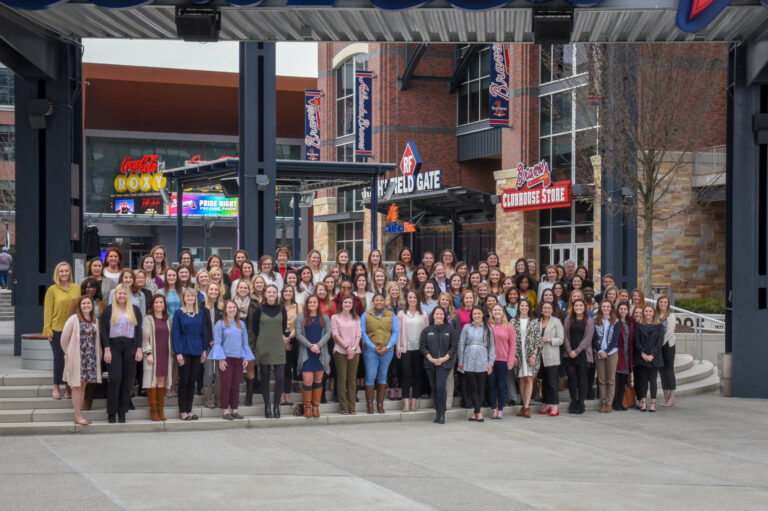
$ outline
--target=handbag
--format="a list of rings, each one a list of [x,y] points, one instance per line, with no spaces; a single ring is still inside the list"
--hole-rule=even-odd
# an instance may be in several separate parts
[[[634,386],[632,384],[631,378],[630,378],[624,390],[624,392],[622,404],[624,408],[634,408],[636,405],[636,398]]]

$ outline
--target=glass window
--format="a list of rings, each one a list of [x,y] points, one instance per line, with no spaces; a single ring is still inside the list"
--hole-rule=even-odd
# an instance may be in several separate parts
[[[15,161],[15,125],[0,125],[0,161]]]
[[[576,96],[576,129],[583,129],[592,127],[598,125],[598,100],[590,94],[587,87],[580,87],[575,90]]]
[[[355,132],[353,120],[354,114],[354,76],[356,71],[367,69],[367,55],[363,54],[358,54],[344,62],[336,71],[336,136],[339,137],[352,134]]]
[[[300,160],[302,152],[302,146],[298,145],[278,144],[276,147],[276,159],[281,159]]]
[[[355,161],[354,156],[354,143],[349,143],[347,144],[337,146],[336,151],[336,161],[343,162],[351,162]]]
[[[467,65],[466,76],[464,80],[459,86],[459,93],[457,97],[457,125],[462,125],[489,119],[489,94],[488,90],[490,83],[490,57],[489,48],[486,46],[473,56],[471,62]]]
[[[344,222],[336,224],[336,251],[347,249],[350,253],[353,261],[363,261],[363,255],[364,232],[362,221]]]
[[[15,93],[14,74],[8,69],[0,64],[0,105],[15,105]]]
[[[560,133],[566,131],[570,131],[572,128],[572,93],[570,91],[552,95],[552,133]]]
[[[356,189],[348,188],[346,189],[341,189],[337,190],[337,212],[358,212],[363,211],[362,192],[361,188]]]
[[[556,136],[552,138],[552,151],[551,168],[554,181],[571,180],[572,170],[572,138],[570,134]]]
[[[552,95],[547,96],[540,97],[540,136],[550,135],[552,132],[552,121],[551,117],[552,105]]]
[[[594,183],[594,173],[591,162],[591,157],[597,154],[597,128],[584,131],[580,131],[576,133],[575,141],[576,145],[575,166],[575,183]]]

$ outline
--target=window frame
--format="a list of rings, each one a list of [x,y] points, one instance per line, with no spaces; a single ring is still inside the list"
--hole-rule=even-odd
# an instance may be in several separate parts
[[[472,57],[472,61],[467,66],[465,76],[456,88],[457,95],[456,108],[456,126],[461,127],[489,120],[489,93],[488,89],[490,84],[490,49],[487,45],[481,49]],[[478,92],[477,119],[470,119],[471,108],[470,103],[472,95],[471,88],[475,83],[479,88]],[[466,122],[461,123],[461,109],[462,91],[465,87],[468,91],[466,95]],[[477,75],[472,77],[473,65],[476,69]],[[487,70],[483,69],[483,62],[488,64]]]

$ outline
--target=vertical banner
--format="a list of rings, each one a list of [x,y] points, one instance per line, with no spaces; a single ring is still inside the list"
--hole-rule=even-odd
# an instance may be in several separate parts
[[[509,52],[507,44],[490,44],[490,73],[489,96],[489,122],[491,126],[506,127],[510,127],[509,106],[510,87],[509,68]]]
[[[305,90],[305,160],[314,161],[319,161],[321,157],[320,148],[321,127],[320,126],[320,110],[321,98],[323,94],[321,90]]]
[[[355,141],[355,157],[373,157],[372,144],[372,87],[373,71],[357,71],[355,74],[355,122],[357,123]]]

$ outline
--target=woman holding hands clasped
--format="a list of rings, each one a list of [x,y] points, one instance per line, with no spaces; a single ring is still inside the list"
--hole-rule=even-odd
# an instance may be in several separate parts
[[[458,353],[458,370],[465,374],[465,381],[468,385],[469,395],[474,408],[472,416],[467,420],[481,422],[485,421],[481,412],[481,408],[485,387],[486,376],[492,373],[495,356],[494,336],[485,319],[485,311],[479,306],[473,306],[471,313],[471,322],[464,326],[459,340]]]
[[[310,296],[305,303],[306,307],[304,311],[297,316],[295,322],[295,333],[298,346],[298,368],[301,373],[303,386],[302,393],[305,418],[314,417],[319,417],[319,410],[323,389],[322,381],[323,375],[330,372],[330,354],[326,346],[331,336],[332,329],[330,317],[320,311],[319,302],[317,296]]]
[[[178,403],[181,420],[198,420],[198,416],[192,413],[192,407],[194,395],[194,384],[201,369],[201,364],[205,363],[208,347],[209,317],[199,309],[197,294],[194,289],[188,288],[182,292],[183,307],[175,312],[172,323],[172,342],[179,369],[179,390]]]
[[[94,313],[94,303],[91,297],[86,296],[74,300],[74,313],[66,322],[61,333],[61,348],[64,354],[64,365],[63,376],[70,386],[75,417],[74,422],[81,425],[87,425],[91,423],[82,416],[82,407],[85,389],[88,383],[101,383],[101,347],[99,337],[98,321]]]
[[[165,421],[164,408],[165,392],[171,385],[172,366],[171,345],[171,333],[172,329],[171,318],[168,313],[165,295],[155,294],[151,302],[151,307],[143,321],[142,329],[143,335],[142,350],[144,355],[143,380],[143,386],[147,391],[148,402],[150,409],[150,418],[154,421]]]
[[[455,328],[446,322],[446,311],[441,307],[436,307],[431,314],[430,325],[421,331],[419,343],[421,354],[423,355],[424,365],[433,393],[433,399],[436,412],[434,423],[444,424],[447,398],[447,381],[452,372],[453,362],[458,347],[458,336]]]
[[[248,335],[245,322],[240,319],[238,307],[232,300],[226,300],[224,307],[224,315],[213,327],[214,342],[210,358],[218,362],[219,373],[221,380],[221,387],[220,404],[223,411],[223,420],[244,419],[242,415],[238,413],[239,403],[239,388],[243,373],[249,361],[253,360],[254,356],[248,344]]]

